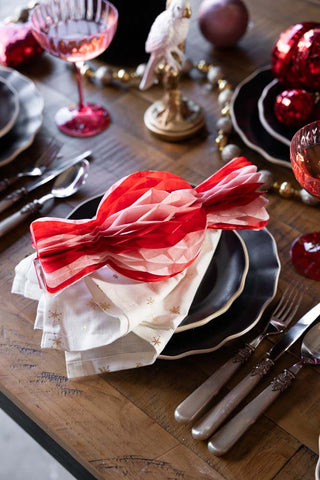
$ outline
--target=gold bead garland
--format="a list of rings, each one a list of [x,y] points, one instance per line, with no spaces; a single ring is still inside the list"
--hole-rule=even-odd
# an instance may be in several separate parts
[[[221,68],[202,60],[195,64],[190,59],[186,59],[182,67],[181,73],[184,75],[188,74],[194,69],[205,75],[209,86],[218,90],[218,102],[221,108],[220,113],[220,117],[217,121],[217,135],[215,138],[215,143],[220,153],[221,160],[225,163],[241,154],[241,150],[239,146],[228,142],[230,134],[233,132],[233,127],[230,112],[230,103],[234,92],[230,83],[225,79]],[[106,66],[98,67],[95,72],[92,68],[85,64],[81,72],[88,79],[97,81],[103,85],[119,82],[123,84],[138,84],[142,78],[146,65],[141,63],[134,71],[128,71],[122,68],[118,69],[112,69]],[[299,199],[304,203],[310,205],[315,206],[320,204],[320,200],[313,196],[303,189],[300,190],[293,188],[289,182],[278,183],[273,181],[271,172],[267,170],[261,170],[261,180],[264,184],[264,188],[269,192],[277,192],[282,198],[289,199]],[[158,68],[159,75],[161,72],[162,64]]]

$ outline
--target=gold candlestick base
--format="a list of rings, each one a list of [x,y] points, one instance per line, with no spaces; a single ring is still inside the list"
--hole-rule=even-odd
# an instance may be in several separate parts
[[[173,142],[177,142],[193,136],[205,125],[205,117],[201,107],[194,102],[184,97],[179,87],[180,72],[175,72],[167,65],[158,68],[158,77],[164,88],[165,93],[162,99],[152,104],[146,111],[144,117],[144,121],[147,128],[155,135],[163,140]]]
[[[147,128],[155,135],[163,140],[171,142],[177,142],[191,137],[197,133],[205,124],[205,118],[202,110],[200,106],[194,102],[183,97],[178,89],[167,92],[163,100],[157,101],[148,108],[144,115],[144,121]]]

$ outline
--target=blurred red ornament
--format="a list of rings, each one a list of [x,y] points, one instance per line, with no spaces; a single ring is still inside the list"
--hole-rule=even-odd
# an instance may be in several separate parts
[[[297,86],[298,77],[296,80],[295,61],[294,55],[298,43],[300,39],[304,34],[304,33],[317,26],[320,26],[320,24],[315,22],[301,22],[290,27],[280,34],[273,48],[272,53],[271,61],[273,73],[279,81],[287,86]]]
[[[294,56],[296,71],[298,75],[300,84],[306,88],[313,90],[320,90],[320,25],[317,27],[305,32],[298,42]]]
[[[7,66],[14,67],[23,64],[40,55],[43,51],[43,50],[33,36],[29,23],[0,23],[0,63]]]
[[[218,47],[224,47],[234,45],[245,33],[248,25],[249,17],[248,11],[246,6],[242,0],[204,0],[200,5],[198,13],[198,17],[199,27],[204,37],[213,44]]]
[[[275,115],[280,122],[290,127],[299,127],[306,123],[307,123],[313,112],[315,99],[313,94],[302,89],[294,89],[290,90],[286,90],[277,96],[274,107]]]
[[[319,58],[319,33],[320,23],[316,22],[301,22],[290,27],[280,34],[273,48],[271,60],[272,68],[273,72],[277,79],[287,87],[296,88],[300,88],[315,89],[314,84],[320,85],[319,77],[316,81],[314,72],[318,71],[317,75],[319,76],[320,61]]]

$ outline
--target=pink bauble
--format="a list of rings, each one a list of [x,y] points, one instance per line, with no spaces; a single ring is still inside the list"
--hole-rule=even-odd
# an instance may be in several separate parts
[[[224,47],[234,45],[245,33],[248,25],[249,17],[247,8],[241,0],[204,0],[200,5],[198,13],[198,20],[200,29],[205,38],[217,47]]]

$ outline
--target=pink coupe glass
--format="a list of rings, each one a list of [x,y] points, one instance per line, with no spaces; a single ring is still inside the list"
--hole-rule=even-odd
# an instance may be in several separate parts
[[[110,116],[108,112],[103,106],[84,102],[81,71],[84,61],[92,59],[98,56],[108,47],[112,40],[116,30],[118,19],[118,13],[115,7],[109,2],[105,0],[51,0],[47,3],[39,4],[33,11],[31,17],[32,31],[39,44],[50,53],[75,65],[79,97],[79,104],[61,108],[57,113],[55,118],[58,128],[66,134],[78,137],[85,137],[95,135],[106,129],[110,122]]]
[[[320,198],[320,119],[301,128],[292,139],[290,149],[290,157],[294,175],[303,188],[315,197]],[[320,280],[320,231],[318,231],[299,236],[291,246],[291,257],[294,265],[298,272],[308,277],[316,280]]]

